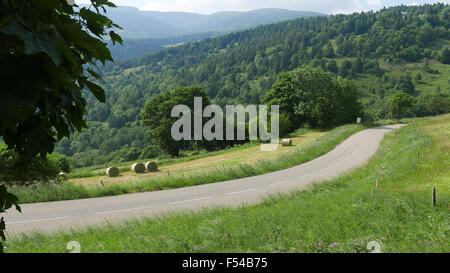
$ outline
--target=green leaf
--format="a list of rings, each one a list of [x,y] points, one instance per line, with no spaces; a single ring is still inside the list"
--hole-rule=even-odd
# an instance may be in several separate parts
[[[106,98],[104,89],[98,85],[86,80],[84,83],[94,95],[100,102],[104,103],[106,102]]]
[[[101,76],[96,72],[89,68],[87,68],[87,70],[90,74],[92,76],[96,79],[99,80],[101,80]]]
[[[2,27],[8,23],[9,23],[9,22],[12,18],[12,16],[7,16],[1,19],[0,20],[0,27]]]
[[[25,46],[24,50],[24,54],[33,55],[41,52],[47,54],[53,61],[58,67],[60,63],[60,56],[57,47],[57,43],[55,39],[50,35],[41,33],[34,32],[23,19],[19,15],[13,19],[6,25],[0,28],[0,32],[9,35],[15,35],[20,37],[24,42]]]
[[[123,41],[121,37],[116,33],[114,31],[110,31],[110,33],[109,34],[113,43],[114,46],[116,43],[117,42],[121,44],[122,45],[123,45]]]

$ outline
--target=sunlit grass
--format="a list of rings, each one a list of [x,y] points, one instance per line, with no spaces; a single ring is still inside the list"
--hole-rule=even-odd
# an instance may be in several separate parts
[[[57,233],[52,235],[34,234],[8,239],[6,252],[66,252],[66,244],[74,239],[80,243],[82,252],[368,252],[367,245],[369,241],[380,241],[384,252],[450,252],[449,233],[450,171],[449,166],[450,114],[442,117],[410,120],[412,124],[386,136],[374,158],[365,166],[349,174],[302,191],[276,196],[260,204],[231,209],[227,208],[208,210],[196,213],[179,213],[153,219],[147,218],[111,225]],[[433,207],[431,203],[431,187],[437,187],[438,205]],[[380,179],[380,189],[372,193],[376,178]]]

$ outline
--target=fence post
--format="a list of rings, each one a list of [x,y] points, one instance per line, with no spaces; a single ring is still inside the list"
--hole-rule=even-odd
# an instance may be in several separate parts
[[[432,205],[435,206],[436,204],[436,191],[434,187],[433,186],[432,193]]]
[[[377,177],[376,184],[376,188],[379,188],[379,177]]]

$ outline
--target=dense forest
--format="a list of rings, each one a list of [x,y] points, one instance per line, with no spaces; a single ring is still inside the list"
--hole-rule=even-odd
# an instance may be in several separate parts
[[[188,35],[178,36],[166,38],[132,39],[125,39],[122,45],[118,44],[114,45],[111,42],[108,47],[115,62],[122,61],[128,59],[133,59],[145,55],[149,54],[156,51],[186,43],[191,42],[197,41],[216,36],[218,36],[222,33],[216,32],[207,32],[201,33]],[[114,63],[108,62],[105,69],[108,70],[113,68]]]
[[[103,86],[107,94],[107,104],[101,104],[88,94],[88,129],[60,142],[55,152],[71,156],[71,164],[75,167],[103,164],[110,161],[126,161],[160,155],[159,147],[152,144],[147,130],[141,126],[141,113],[147,101],[153,96],[180,86],[198,85],[204,89],[212,102],[220,105],[231,104],[262,104],[267,92],[277,80],[281,72],[291,71],[305,64],[317,67],[341,77],[354,80],[362,93],[361,102],[365,111],[364,118],[368,121],[396,116],[390,110],[391,97],[398,92],[403,92],[410,96],[413,102],[411,107],[403,114],[407,116],[421,116],[448,112],[450,107],[450,73],[449,69],[450,59],[450,6],[442,4],[419,6],[401,6],[370,12],[299,19],[269,25],[165,49],[139,58],[123,61],[106,67],[101,73],[104,78]]]

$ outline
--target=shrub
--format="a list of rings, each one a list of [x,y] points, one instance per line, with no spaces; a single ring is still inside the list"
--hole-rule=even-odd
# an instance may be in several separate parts
[[[145,147],[139,157],[141,159],[155,158],[162,154],[162,151],[158,145],[147,145],[149,146]]]
[[[19,156],[15,151],[8,149],[5,144],[0,144],[0,181],[6,182],[23,181],[34,181],[32,180],[45,181],[55,179],[60,171],[70,172],[70,165],[66,157],[58,154],[53,154],[49,155],[44,159],[36,157],[25,159]]]

